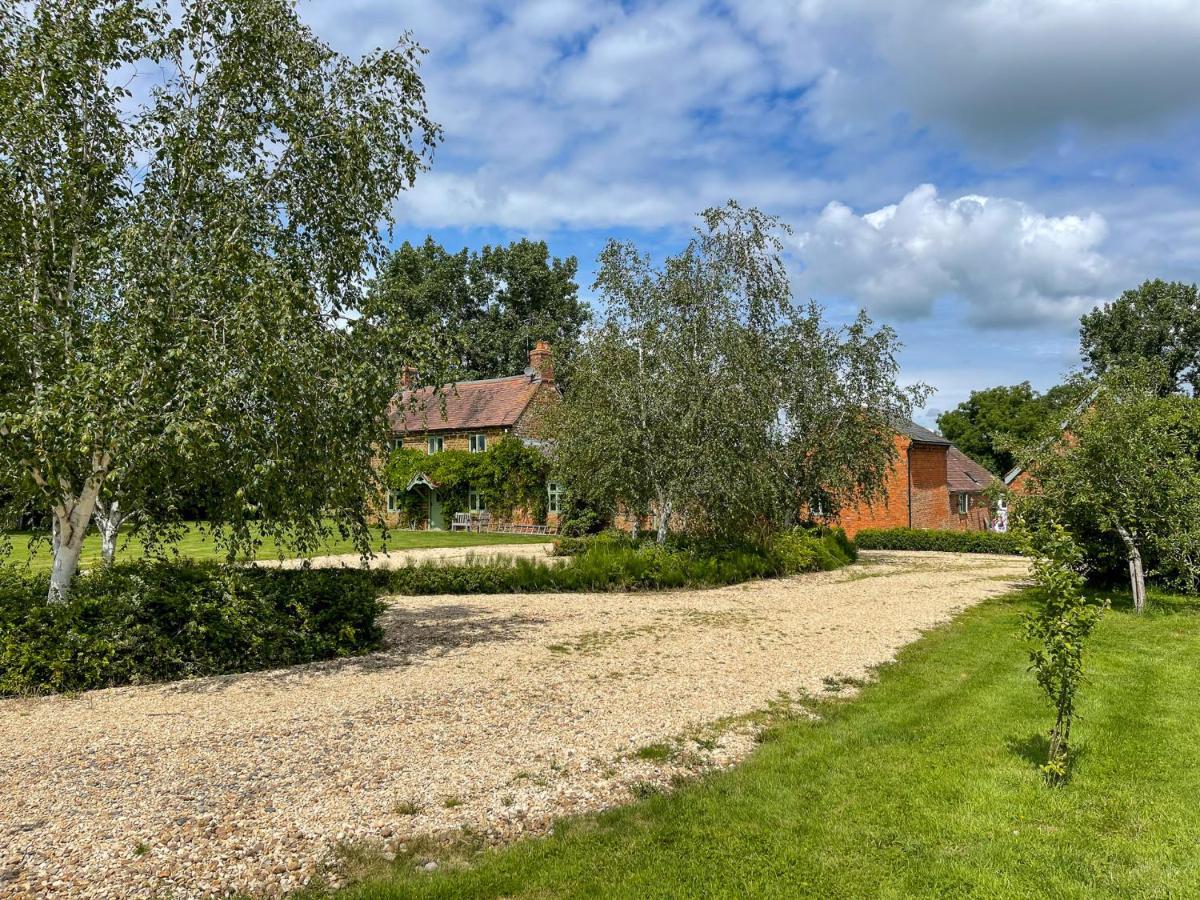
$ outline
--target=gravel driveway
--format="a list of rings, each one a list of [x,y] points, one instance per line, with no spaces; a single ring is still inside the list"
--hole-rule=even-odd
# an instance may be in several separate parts
[[[843,688],[930,627],[971,604],[1009,589],[1028,569],[1018,558],[874,552],[843,571],[701,591],[634,594],[396,597],[387,614],[389,649],[367,657],[278,671],[92,692],[77,698],[0,700],[0,896],[193,897],[236,889],[270,895],[295,887],[324,867],[337,879],[337,844],[366,842],[386,854],[411,835],[467,827],[496,840],[545,829],[559,815],[625,802],[640,782],[668,783],[673,774],[729,765],[753,748],[754,712],[781,699]],[[665,743],[672,753],[667,760],[638,758],[637,749]]]

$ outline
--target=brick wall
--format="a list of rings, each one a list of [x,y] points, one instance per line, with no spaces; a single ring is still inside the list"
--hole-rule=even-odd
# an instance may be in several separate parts
[[[991,518],[989,501],[982,491],[969,492],[970,502],[970,507],[967,513],[959,513],[959,492],[950,492],[951,514],[949,528],[953,530],[970,531],[987,529]]]
[[[947,483],[947,447],[916,443],[910,448],[911,507],[911,524],[913,528],[946,529],[954,527],[950,506],[951,498]]]
[[[885,481],[886,497],[870,505],[863,503],[841,510],[836,522],[852,537],[863,528],[907,527],[909,523],[908,498],[908,464],[907,455],[911,440],[905,435],[895,434],[893,440],[897,455],[890,468]]]
[[[906,527],[940,529],[969,527],[960,521],[947,485],[947,448],[942,445],[915,443],[905,435],[896,434],[893,439],[897,456],[892,465],[885,481],[886,497],[871,504],[862,503],[842,510],[836,522],[852,537],[864,528],[883,528]]]
[[[536,439],[545,437],[544,430],[544,419],[547,412],[562,401],[561,395],[554,383],[543,382],[526,408],[514,425],[513,431],[517,436]]]

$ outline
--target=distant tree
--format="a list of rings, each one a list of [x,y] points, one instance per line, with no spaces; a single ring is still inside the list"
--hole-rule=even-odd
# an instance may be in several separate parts
[[[1125,558],[1136,611],[1144,610],[1147,570],[1192,591],[1200,584],[1200,400],[1180,394],[1160,394],[1163,378],[1157,370],[1143,366],[1116,370],[1103,377],[1088,406],[1053,444],[1028,449],[1023,460],[1031,476],[1028,495],[1019,499],[1018,516],[1033,527],[1055,522],[1067,526],[1084,548],[1092,571],[1104,568],[1104,560],[1114,543]]]
[[[664,541],[673,520],[685,521],[689,530],[738,537],[792,520],[819,496],[830,513],[853,498],[879,496],[894,453],[890,427],[910,414],[915,393],[897,387],[896,338],[889,328],[873,329],[865,315],[844,331],[823,326],[818,308],[793,309],[788,275],[782,262],[779,220],[732,203],[702,213],[702,225],[684,250],[658,266],[629,243],[610,242],[601,255],[595,287],[605,300],[605,318],[587,333],[571,370],[565,401],[552,415],[556,468],[574,495],[600,508],[622,507],[635,514],[653,513],[658,540]]]
[[[527,354],[537,339],[548,340],[553,346],[557,362],[565,369],[591,312],[578,297],[576,258],[551,258],[546,243],[523,239],[505,246],[486,246],[480,251],[448,252],[430,237],[419,247],[406,242],[391,254],[371,290],[405,312],[413,321],[436,330],[445,346],[452,347],[458,378],[486,378],[520,373],[527,366]]]
[[[1154,280],[1144,282],[1138,289],[1125,291],[1117,300],[1096,308],[1081,318],[1081,354],[1088,370],[1096,374],[1103,374],[1115,368],[1144,361],[1155,361],[1164,367],[1166,375],[1162,388],[1164,392],[1178,391],[1186,384],[1194,395],[1200,395],[1200,299],[1196,285]]]
[[[1033,390],[1028,381],[1017,385],[993,387],[972,392],[969,398],[953,409],[940,414],[937,420],[939,431],[969,456],[1001,477],[1017,464],[1012,447],[1030,445],[1053,434],[1065,418],[1086,395],[1087,387],[1075,382],[1055,386],[1043,393]]]
[[[50,600],[66,599],[96,502],[168,513],[190,482],[213,486],[208,512],[230,552],[268,533],[311,547],[323,532],[323,517],[335,515],[365,549],[371,442],[384,434],[383,412],[393,384],[389,362],[419,354],[424,344],[378,326],[378,309],[354,318],[360,284],[384,247],[378,228],[397,196],[422,171],[439,131],[427,116],[417,66],[420,51],[407,37],[356,62],[335,53],[303,24],[289,0],[184,0],[172,4],[118,0],[0,0],[0,490],[17,510],[35,502],[51,514],[55,538]],[[138,72],[151,72],[137,97],[128,89]],[[152,535],[174,524],[169,518],[144,522]]]

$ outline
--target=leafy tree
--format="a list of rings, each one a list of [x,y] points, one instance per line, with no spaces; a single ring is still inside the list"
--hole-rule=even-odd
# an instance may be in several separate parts
[[[372,440],[384,434],[383,413],[392,388],[388,360],[418,354],[421,346],[382,326],[385,308],[366,306],[360,319],[352,316],[367,269],[384,248],[377,224],[424,167],[439,132],[427,116],[417,68],[420,51],[407,37],[356,62],[336,54],[301,22],[289,0],[186,0],[172,5],[134,0],[0,0],[0,482],[18,509],[33,499],[52,514],[56,539],[50,599],[65,599],[98,498],[119,499],[121,508],[153,509],[167,519],[143,520],[151,538],[171,529],[173,501],[193,482],[213,486],[209,510],[230,552],[253,543],[252,520],[263,532],[305,547],[317,543],[325,515],[334,515],[368,547],[365,520]]]
[[[1117,300],[1096,308],[1081,318],[1081,351],[1086,367],[1095,374],[1103,374],[1118,367],[1152,359],[1166,368],[1166,377],[1162,385],[1163,392],[1177,391],[1184,385],[1190,386],[1193,395],[1200,395],[1200,298],[1195,285],[1157,280],[1144,282],[1138,289],[1125,291]]]
[[[1200,582],[1197,553],[1200,543],[1200,400],[1179,394],[1161,395],[1162,375],[1153,368],[1141,367],[1110,372],[1101,381],[1088,406],[1055,443],[1026,451],[1031,493],[1019,499],[1019,516],[1028,523],[1060,522],[1070,528],[1084,546],[1091,570],[1102,573],[1115,550],[1127,567],[1136,611],[1145,608],[1145,579],[1148,562],[1152,572],[1193,591]]]
[[[1055,386],[1043,393],[1036,392],[1027,381],[1017,385],[994,387],[972,392],[968,400],[941,414],[937,420],[939,431],[969,456],[1001,477],[1016,465],[1016,457],[1011,447],[1031,445],[1052,435],[1064,419],[1085,396],[1087,388],[1075,382]]]
[[[462,378],[488,378],[520,373],[526,366],[528,350],[538,338],[550,341],[560,364],[568,363],[582,328],[591,315],[587,306],[577,298],[576,258],[551,258],[546,243],[523,239],[505,246],[485,246],[480,253],[464,250],[451,254],[430,237],[419,247],[406,242],[390,255],[373,287],[373,292],[404,311],[413,321],[436,329],[443,344],[454,347],[455,375]]]
[[[820,493],[830,513],[853,498],[879,496],[892,457],[891,424],[910,413],[914,394],[896,387],[896,337],[889,328],[874,330],[865,315],[843,331],[823,326],[818,308],[793,309],[788,275],[782,262],[779,220],[732,203],[702,213],[702,225],[685,249],[658,268],[633,245],[611,241],[601,255],[595,287],[605,300],[606,317],[587,333],[572,369],[564,401],[549,423],[556,438],[555,465],[575,496],[602,509],[620,506],[637,515],[654,513],[658,540],[664,541],[673,520],[685,521],[689,530],[737,536],[791,519]]]
[[[1048,759],[1041,769],[1052,784],[1064,782],[1068,772],[1069,745],[1078,688],[1083,679],[1083,645],[1097,623],[1104,607],[1087,602],[1083,594],[1083,552],[1063,527],[1056,524],[1030,534],[1028,552],[1033,558],[1033,577],[1039,604],[1037,611],[1025,617],[1025,636],[1036,643],[1030,652],[1031,667],[1038,682],[1057,712],[1055,724],[1051,730]]]

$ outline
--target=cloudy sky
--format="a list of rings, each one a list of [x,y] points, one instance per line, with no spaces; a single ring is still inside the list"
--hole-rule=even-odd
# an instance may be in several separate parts
[[[556,256],[577,255],[586,297],[598,251],[607,237],[631,238],[661,257],[683,245],[700,209],[733,198],[779,215],[796,229],[789,251],[797,299],[816,299],[840,322],[861,306],[902,335],[904,376],[938,388],[921,419],[927,422],[977,388],[1026,380],[1044,389],[1077,363],[1078,314],[1149,277],[1200,279],[1200,3],[1190,0],[753,0],[723,2],[386,0],[302,0],[301,11],[321,35],[348,53],[388,44],[406,29],[429,51],[422,71],[432,115],[446,130],[432,168],[398,203],[396,241],[433,236],[452,249],[528,236],[547,240]]]

